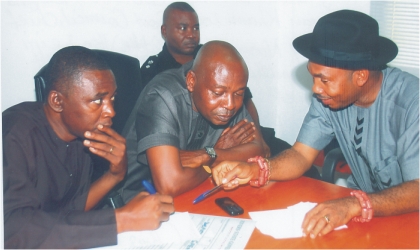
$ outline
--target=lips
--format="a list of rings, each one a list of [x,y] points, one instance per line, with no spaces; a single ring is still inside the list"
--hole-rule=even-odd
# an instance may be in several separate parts
[[[198,45],[197,44],[196,42],[188,42],[184,43],[184,46],[188,48],[194,48]]]
[[[230,119],[234,116],[230,115],[219,115],[217,116],[219,120],[223,122],[227,122],[231,120]]]
[[[332,101],[332,98],[323,96],[316,95],[318,96],[315,97],[325,105],[330,105]]]
[[[111,127],[112,126],[112,122],[108,122],[106,123],[102,123],[103,126]]]

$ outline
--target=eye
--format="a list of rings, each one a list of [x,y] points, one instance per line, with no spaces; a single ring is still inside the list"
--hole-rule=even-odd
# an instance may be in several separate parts
[[[186,27],[185,26],[181,26],[180,29],[181,31],[185,31],[186,29]]]
[[[111,99],[111,101],[115,101],[115,96],[112,96]]]
[[[99,105],[102,104],[102,98],[98,98],[100,99],[93,100],[94,103]]]
[[[199,27],[194,27],[194,30],[197,31],[199,30]]]
[[[240,96],[244,96],[244,91],[239,91],[234,93],[236,94],[234,95]]]
[[[222,96],[223,94],[223,92],[217,91],[213,91],[213,94],[217,96]]]

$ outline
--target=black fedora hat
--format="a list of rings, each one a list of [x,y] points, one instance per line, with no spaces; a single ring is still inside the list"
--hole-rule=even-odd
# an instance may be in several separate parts
[[[326,66],[347,69],[359,69],[380,70],[385,68],[387,63],[393,60],[398,53],[398,47],[394,42],[384,37],[379,36],[379,29],[377,21],[371,17],[363,13],[351,10],[341,10],[326,15],[320,18],[316,24],[312,33],[306,34],[299,37],[293,41],[293,45],[296,50],[311,61]]]

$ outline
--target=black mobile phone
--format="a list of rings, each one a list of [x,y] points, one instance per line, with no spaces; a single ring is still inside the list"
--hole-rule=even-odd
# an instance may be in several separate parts
[[[238,215],[243,214],[244,210],[235,202],[230,198],[228,197],[223,197],[215,200],[216,204],[220,207],[230,215],[235,216],[233,215]]]

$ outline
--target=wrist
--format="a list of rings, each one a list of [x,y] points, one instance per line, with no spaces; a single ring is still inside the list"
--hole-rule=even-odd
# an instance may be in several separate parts
[[[210,166],[215,162],[215,161],[217,157],[217,154],[214,148],[212,147],[208,147],[207,145],[204,149],[206,153],[207,157],[206,156],[207,160],[207,164],[204,164]]]
[[[359,216],[353,217],[352,220],[356,222],[369,222],[373,217],[373,208],[370,200],[366,193],[360,190],[352,190],[350,194],[356,198],[359,203],[360,209],[358,214],[362,214]]]
[[[257,179],[255,180],[258,180],[260,169],[259,165],[257,164],[259,163],[253,162],[255,163],[251,163],[252,171],[252,175],[251,179],[253,180]]]
[[[256,168],[258,172],[257,178],[251,178],[250,182],[249,183],[251,186],[258,187],[264,186],[268,184],[271,174],[271,165],[269,160],[260,156],[255,156],[257,157],[250,158],[249,157],[248,162],[253,162],[257,163],[258,168]],[[255,177],[255,175],[255,167],[253,172]]]
[[[102,176],[108,179],[107,180],[113,183],[117,184],[122,181],[125,177],[126,172],[125,171],[118,173],[114,173],[109,170]]]

